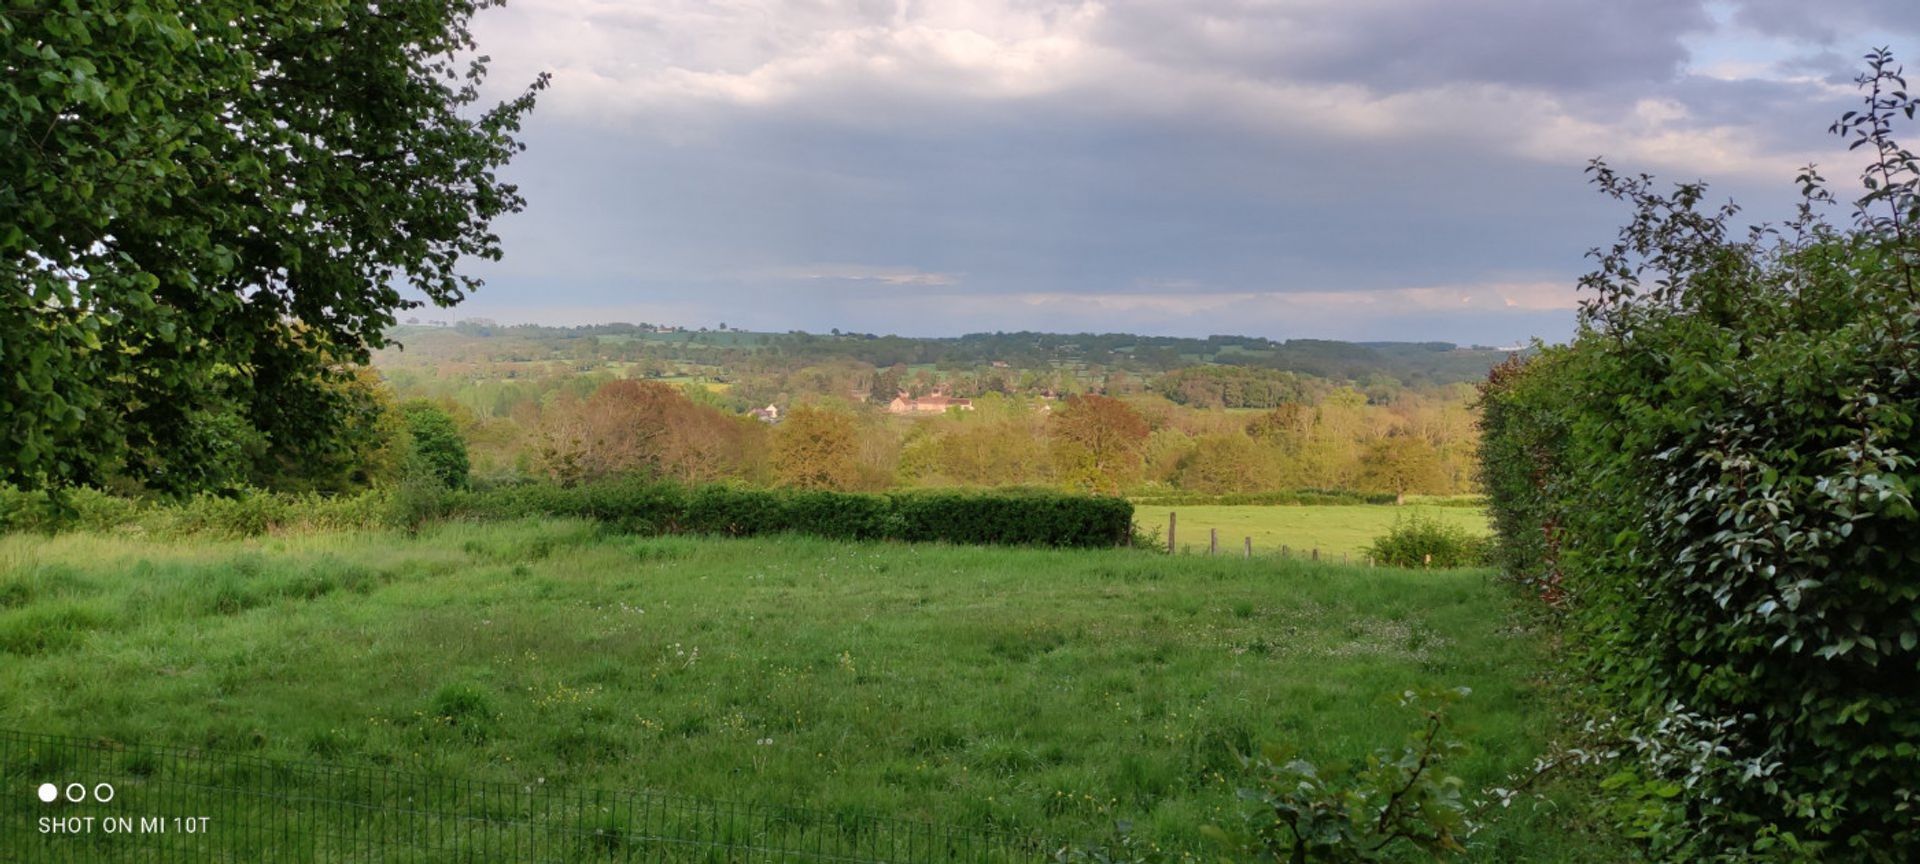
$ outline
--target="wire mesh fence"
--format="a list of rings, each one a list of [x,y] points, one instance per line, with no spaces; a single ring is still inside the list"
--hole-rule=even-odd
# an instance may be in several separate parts
[[[0,861],[55,862],[645,862],[649,864],[785,864],[789,862],[1035,862],[1048,860],[1050,846],[1040,838],[1009,831],[966,828],[810,808],[757,805],[662,794],[464,780],[411,772],[272,759],[180,748],[120,745],[67,737],[0,731]]]

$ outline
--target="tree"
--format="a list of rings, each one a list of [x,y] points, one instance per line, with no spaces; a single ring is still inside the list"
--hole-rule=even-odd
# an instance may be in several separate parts
[[[1243,435],[1230,433],[1204,436],[1196,440],[1192,452],[1182,461],[1178,473],[1178,485],[1183,489],[1210,494],[1244,493],[1272,490],[1278,486],[1278,453]]]
[[[1124,402],[1105,396],[1085,395],[1070,398],[1060,410],[1054,413],[1050,423],[1050,446],[1062,481],[1069,487],[1114,494],[1139,477],[1143,463],[1144,446],[1149,433],[1148,425],[1138,412]]]
[[[729,416],[711,405],[693,402],[686,390],[655,381],[616,380],[603,384],[584,400],[564,399],[555,404],[541,420],[539,432],[539,461],[550,476],[566,484],[618,474],[635,473],[667,477],[694,484],[749,472],[758,437],[764,433],[760,424]]]
[[[851,417],[843,413],[813,406],[793,408],[774,431],[772,442],[772,467],[776,480],[780,485],[804,488],[842,490],[854,489],[861,482],[860,445],[859,436]]]
[[[445,411],[425,401],[415,400],[402,405],[399,412],[405,421],[411,443],[407,469],[408,475],[429,477],[448,488],[458,489],[467,487],[470,465],[466,444],[453,418]]]
[[[397,481],[408,466],[409,420],[395,403],[391,390],[371,367],[355,366],[342,378],[323,382],[335,403],[344,409],[338,432],[329,439],[282,442],[265,441],[236,414],[232,419],[230,440],[248,442],[253,452],[249,483],[260,488],[286,491],[343,493]],[[288,444],[321,445],[297,448]]]
[[[1402,434],[1384,437],[1371,443],[1361,459],[1360,485],[1367,491],[1390,492],[1396,496],[1396,503],[1402,503],[1409,492],[1442,492],[1447,487],[1448,478],[1437,451],[1419,436]]]
[[[401,295],[404,286],[442,307],[456,303],[480,283],[457,269],[466,259],[499,257],[491,220],[522,209],[523,199],[494,173],[522,148],[515,136],[545,77],[510,101],[479,109],[486,58],[467,62],[470,17],[492,0],[392,3],[136,0],[125,4],[29,4],[0,12],[0,240],[0,468],[0,481],[35,487],[100,482],[118,474],[169,492],[215,486],[219,473],[196,461],[214,418],[292,450],[330,449],[353,408],[332,386],[383,343],[397,311],[423,305]]]

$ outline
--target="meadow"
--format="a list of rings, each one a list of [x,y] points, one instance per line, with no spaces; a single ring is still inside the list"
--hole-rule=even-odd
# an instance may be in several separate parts
[[[1209,542],[1209,529],[1218,529],[1222,553],[1242,555],[1244,538],[1252,537],[1255,554],[1278,554],[1283,546],[1304,557],[1317,547],[1324,558],[1336,561],[1342,556],[1359,563],[1367,546],[1376,538],[1389,533],[1396,520],[1418,515],[1463,528],[1478,536],[1490,533],[1487,518],[1482,508],[1412,504],[1402,506],[1355,504],[1351,505],[1197,505],[1177,506],[1135,505],[1134,522],[1145,531],[1158,530],[1161,542],[1165,543],[1169,510],[1177,513],[1177,545],[1186,552],[1206,552]]]
[[[0,538],[0,727],[133,743],[192,746],[495,781],[653,790],[1029,831],[1066,839],[1100,837],[1115,820],[1132,820],[1136,835],[1176,849],[1207,850],[1198,829],[1232,819],[1238,753],[1279,742],[1327,765],[1400,743],[1417,721],[1393,701],[1406,688],[1470,686],[1455,730],[1473,749],[1456,768],[1474,785],[1493,783],[1527,763],[1553,727],[1540,640],[1515,619],[1507,592],[1486,571],[1412,571],[1145,553],[849,543],[789,536],[743,540],[627,536],[581,521],[430,525],[416,536],[379,532],[298,534],[229,541],[167,542],[114,533]],[[1518,806],[1476,839],[1476,860],[1604,860],[1582,833],[1577,801]]]

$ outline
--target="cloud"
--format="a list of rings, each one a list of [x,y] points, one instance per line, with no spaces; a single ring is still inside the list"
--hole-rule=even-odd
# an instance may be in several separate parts
[[[908,267],[887,267],[852,264],[812,264],[785,268],[778,268],[749,275],[781,280],[826,280],[848,282],[870,282],[893,286],[954,286],[961,281],[957,274],[930,272]]]
[[[479,16],[475,29],[503,87],[549,69],[556,76],[528,130],[531,148],[509,172],[532,202],[529,212],[501,224],[508,259],[481,269],[492,283],[476,306],[656,309],[737,323],[752,315],[792,317],[757,325],[907,329],[950,319],[997,330],[995,315],[1072,330],[1098,322],[1201,328],[1205,309],[1222,316],[1206,333],[1260,327],[1297,334],[1304,321],[1351,333],[1418,338],[1571,320],[1565,290],[1622,215],[1586,188],[1581,169],[1591,157],[1677,179],[1707,178],[1757,215],[1783,211],[1795,168],[1816,160],[1845,177],[1843,145],[1823,134],[1828,120],[1856,100],[1844,77],[1847,33],[1913,32],[1902,2],[1841,0],[1830,32],[1805,30],[1804,5],[1768,0],[1455,0],[1114,0],[885,0],[521,0]]]

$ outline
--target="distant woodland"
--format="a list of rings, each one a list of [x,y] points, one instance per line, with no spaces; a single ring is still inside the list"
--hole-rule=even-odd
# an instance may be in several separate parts
[[[869,490],[908,486],[1046,486],[1112,493],[1232,494],[1301,489],[1433,494],[1471,492],[1476,442],[1472,387],[1507,351],[1442,343],[1356,343],[1228,337],[1191,339],[1110,334],[997,333],[938,339],[847,333],[764,333],[633,324],[556,328],[467,321],[451,326],[401,326],[390,334],[397,344],[373,355],[378,377],[361,380],[378,403],[432,405],[448,414],[469,444],[474,474],[482,480],[548,479],[566,483],[641,473],[686,481]]]

